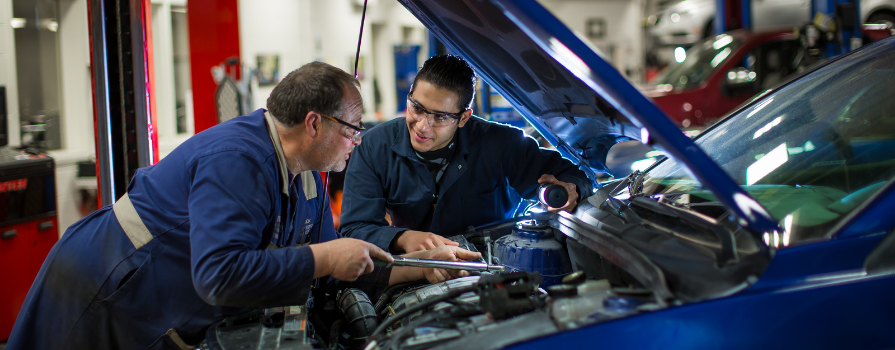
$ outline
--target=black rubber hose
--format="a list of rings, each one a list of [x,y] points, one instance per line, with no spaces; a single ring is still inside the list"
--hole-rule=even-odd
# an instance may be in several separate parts
[[[397,321],[418,311],[446,300],[455,298],[467,292],[472,292],[477,290],[477,284],[463,288],[452,290],[443,295],[426,299],[417,304],[404,309],[387,319],[382,323],[371,333],[370,338],[374,338],[384,331],[389,325],[393,324]]]
[[[332,350],[336,350],[339,348],[338,343],[339,337],[341,334],[341,328],[345,321],[340,319],[334,322],[330,329],[329,342],[328,347]]]
[[[368,296],[362,290],[351,288],[341,291],[338,301],[338,305],[340,310],[347,320],[346,332],[350,335],[350,346],[353,348],[362,348],[366,343],[368,338],[378,323],[378,317]]]

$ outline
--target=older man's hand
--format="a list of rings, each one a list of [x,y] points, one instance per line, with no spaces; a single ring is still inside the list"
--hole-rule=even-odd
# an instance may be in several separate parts
[[[342,238],[331,241],[310,245],[315,263],[315,278],[330,276],[338,280],[347,281],[354,281],[361,275],[372,272],[375,267],[372,259],[377,259],[389,263],[393,261],[391,255],[371,243],[351,238]]]

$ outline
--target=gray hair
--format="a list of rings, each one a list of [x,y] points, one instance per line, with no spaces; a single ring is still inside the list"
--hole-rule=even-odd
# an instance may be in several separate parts
[[[267,100],[267,108],[274,118],[283,125],[290,128],[303,122],[308,112],[313,111],[335,117],[341,112],[342,103],[344,89],[350,87],[359,88],[359,83],[353,76],[339,68],[322,62],[311,62],[289,73],[273,90]]]

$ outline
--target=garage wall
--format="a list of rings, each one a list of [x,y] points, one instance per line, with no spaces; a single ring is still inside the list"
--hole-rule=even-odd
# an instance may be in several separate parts
[[[242,58],[250,65],[257,66],[257,55],[262,54],[279,54],[280,78],[304,64],[316,60],[326,62],[353,74],[356,48],[363,6],[363,0],[333,0],[327,1],[305,0],[257,0],[239,2]],[[393,45],[422,45],[422,53],[426,52],[425,28],[396,1],[384,0],[370,0],[368,7],[361,50],[362,62],[361,91],[365,104],[364,121],[375,121],[373,82],[374,71],[379,75],[378,84],[382,98],[383,115],[388,119],[396,114],[394,76]],[[252,87],[254,108],[263,108],[274,86],[258,86],[256,82]]]
[[[310,42],[311,17],[309,0],[256,0],[256,1],[239,1],[239,16],[242,39],[240,43],[244,63],[257,68],[257,56],[274,54],[279,55],[280,79],[304,63],[311,61],[313,57],[313,46],[304,44]],[[274,86],[259,87],[256,82],[252,85],[253,97],[253,109],[261,108],[266,106],[266,100]]]
[[[647,0],[538,0],[542,5],[550,11],[567,26],[589,40],[591,44],[598,48],[617,69],[631,81],[635,83],[641,82],[644,64],[644,36],[641,24]],[[597,25],[600,21],[604,25]]]
[[[76,185],[77,173],[77,162],[86,160],[95,154],[94,123],[90,69],[90,59],[87,8],[87,0],[59,0],[58,5],[59,20],[58,38],[60,57],[59,62],[61,102],[60,112],[62,127],[62,139],[63,149],[50,152],[56,163],[57,203],[58,222],[60,237],[68,226],[81,218],[80,209],[81,202],[79,190]]]

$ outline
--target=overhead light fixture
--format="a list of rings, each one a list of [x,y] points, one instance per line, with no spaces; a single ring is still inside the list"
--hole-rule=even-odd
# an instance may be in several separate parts
[[[747,168],[747,186],[751,186],[784,164],[788,161],[788,155],[786,143],[784,143],[765,155]]]
[[[754,140],[760,137],[764,134],[769,131],[774,127],[778,125],[779,125],[782,120],[782,116],[779,116],[770,122],[760,128],[755,132],[753,136],[753,140]]]
[[[57,32],[58,30],[58,22],[54,20],[47,20],[44,24],[47,29],[52,32]]]
[[[24,28],[27,22],[25,18],[13,18],[10,20],[10,24],[12,28],[17,29]]]
[[[733,40],[733,39],[730,35],[722,34],[718,36],[717,35],[717,39],[713,44],[714,49],[718,50],[730,44]]]
[[[682,47],[678,47],[674,49],[675,61],[678,63],[682,63],[686,58],[686,52],[684,48]]]
[[[789,246],[791,235],[793,220],[793,216],[792,214],[788,214],[784,219],[783,247],[784,246]]]
[[[554,53],[553,58],[557,60],[562,65],[568,69],[574,74],[579,74],[585,76],[591,75],[590,67],[586,64],[573,52],[569,49],[561,42],[555,38],[550,38],[549,41],[551,47]]]
[[[770,104],[773,100],[775,98],[771,97],[766,100],[762,102],[755,106],[751,112],[747,115],[747,119],[753,116],[754,115],[763,108]]]
[[[731,51],[732,50],[728,47],[727,47],[716,55],[711,61],[711,65],[713,68],[718,66],[721,63],[730,55]]]

